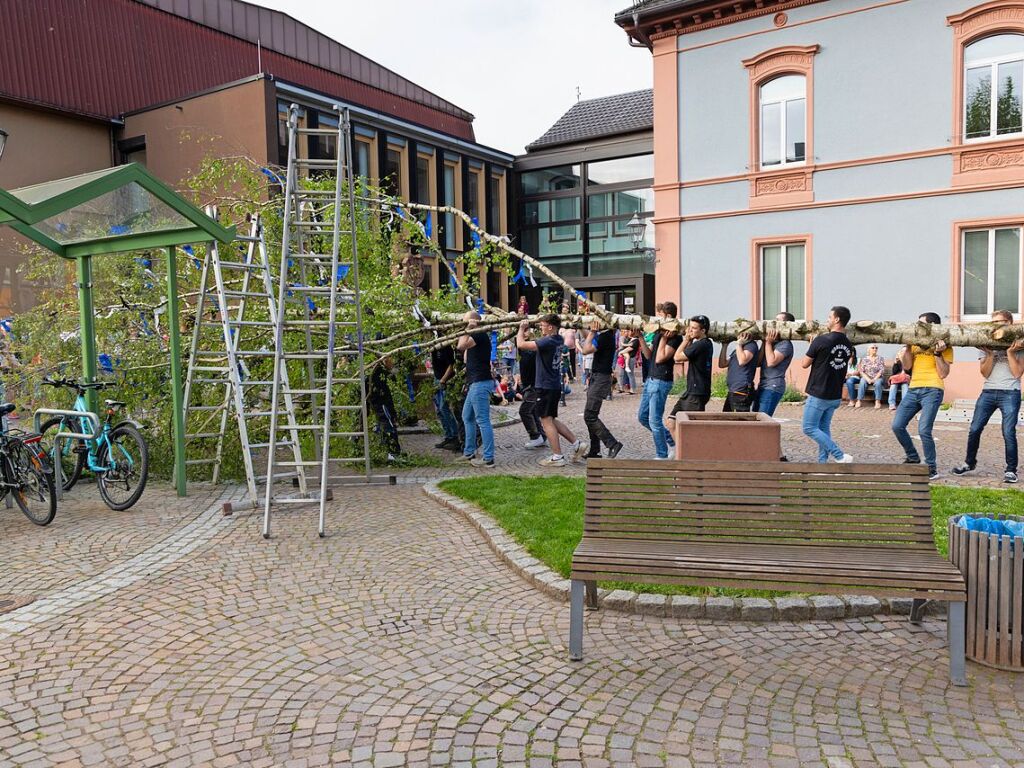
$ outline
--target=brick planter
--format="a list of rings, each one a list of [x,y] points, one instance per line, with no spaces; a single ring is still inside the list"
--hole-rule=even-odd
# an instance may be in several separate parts
[[[966,655],[973,661],[1003,670],[1024,671],[1024,628],[1021,623],[1024,612],[1024,538],[1013,538],[964,529],[957,525],[960,515],[948,521],[950,559],[965,577],[967,588],[966,621]],[[1021,521],[1020,517],[1012,516],[1007,519]]]
[[[734,413],[678,412],[675,417],[676,460],[727,461],[778,461],[782,455],[781,448],[781,425],[768,415],[761,413]]]

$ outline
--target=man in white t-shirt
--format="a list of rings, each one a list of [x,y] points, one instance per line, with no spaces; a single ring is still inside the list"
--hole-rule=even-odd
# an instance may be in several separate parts
[[[1010,484],[1018,483],[1018,444],[1016,430],[1021,404],[1021,378],[1024,374],[1024,340],[1018,339],[1007,350],[981,349],[980,370],[986,379],[976,404],[968,436],[966,460],[951,471],[955,475],[965,475],[975,471],[978,451],[982,433],[996,409],[1000,409],[1005,450],[1005,461],[1004,482]],[[992,313],[992,322],[998,325],[1010,325],[1013,321],[1012,313],[1003,310]]]

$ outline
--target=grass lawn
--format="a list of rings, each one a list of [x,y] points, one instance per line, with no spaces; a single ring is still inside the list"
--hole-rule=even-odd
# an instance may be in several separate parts
[[[443,490],[478,505],[490,515],[530,553],[564,577],[569,577],[572,553],[581,538],[585,482],[583,478],[549,477],[520,478],[511,476],[496,475],[448,480],[439,484]],[[948,551],[947,519],[956,514],[988,515],[1019,513],[1024,505],[1024,494],[1014,491],[936,486],[932,490],[935,541],[943,557]],[[627,584],[616,582],[602,582],[601,587],[667,594],[756,596],[775,596],[783,593],[669,585]]]

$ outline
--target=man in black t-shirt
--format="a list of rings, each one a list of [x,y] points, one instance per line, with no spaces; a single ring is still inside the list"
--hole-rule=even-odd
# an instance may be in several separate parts
[[[449,404],[449,395],[446,388],[455,374],[455,354],[451,344],[431,351],[431,365],[435,382],[435,390],[433,401],[436,413],[442,428],[444,439],[434,447],[451,450],[462,450],[462,442],[459,436],[459,423],[453,413]]]
[[[546,441],[538,413],[538,391],[535,386],[536,378],[536,352],[529,350],[520,350],[519,368],[521,381],[523,390],[522,395],[523,399],[519,411],[520,418],[530,438],[523,446],[528,449],[535,449],[543,447]],[[528,341],[531,335],[527,332]]]
[[[666,402],[673,383],[674,373],[674,355],[684,339],[677,331],[658,330],[652,343],[648,345],[642,334],[639,338],[641,354],[650,361],[649,378],[644,381],[642,396],[638,412],[638,419],[641,425],[652,432],[656,454],[655,458],[661,460],[669,459],[668,450],[674,443],[669,432],[664,425],[664,414]],[[656,307],[658,316],[663,319],[676,319],[678,309],[673,302],[664,302]]]
[[[829,332],[813,339],[801,363],[802,367],[811,369],[806,387],[807,400],[804,406],[802,425],[803,433],[817,443],[819,448],[818,463],[825,463],[831,455],[838,463],[852,463],[853,457],[843,452],[832,439],[830,427],[834,413],[841,403],[842,392],[849,361],[856,353],[845,332],[851,316],[849,308],[837,306],[830,311],[828,325]]]
[[[473,310],[464,315],[467,333],[459,337],[456,350],[465,354],[466,368],[466,378],[468,389],[462,415],[465,431],[465,444],[463,450],[463,459],[474,466],[494,468],[494,439],[490,413],[490,395],[494,388],[491,370],[491,338],[489,333],[474,330],[479,325],[480,315]],[[476,429],[479,428],[483,445],[483,458],[476,458]]]
[[[590,440],[588,458],[601,458],[601,443],[608,447],[608,458],[614,458],[622,448],[622,444],[612,435],[600,418],[600,411],[604,401],[611,393],[613,362],[617,348],[614,329],[601,330],[600,322],[595,321],[580,349],[584,355],[593,355],[590,378],[584,412],[584,421],[588,429]]]
[[[705,315],[698,315],[691,318],[681,344],[674,356],[674,361],[679,364],[686,364],[687,390],[678,400],[672,410],[672,414],[682,411],[687,412],[703,412],[711,395],[713,344],[706,336],[711,324]]]
[[[522,320],[517,338],[517,346],[520,351],[535,351],[537,355],[535,386],[538,391],[538,411],[543,429],[552,450],[551,456],[538,462],[541,466],[550,467],[566,466],[566,459],[561,453],[560,435],[572,443],[572,461],[582,458],[583,445],[566,425],[557,419],[559,402],[562,392],[562,385],[558,352],[562,342],[558,333],[561,321],[558,315],[548,314],[539,318],[539,327],[542,335],[534,342],[525,338],[530,321]]]

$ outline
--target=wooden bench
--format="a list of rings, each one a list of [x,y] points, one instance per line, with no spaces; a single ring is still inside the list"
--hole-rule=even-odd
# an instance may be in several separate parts
[[[572,559],[569,650],[571,659],[582,659],[584,596],[597,608],[597,580],[714,586],[736,588],[929,599],[947,602],[951,679],[955,685],[965,685],[965,582],[958,569],[938,554],[934,545],[928,472],[922,465],[764,463],[592,460],[587,463],[584,533]]]

